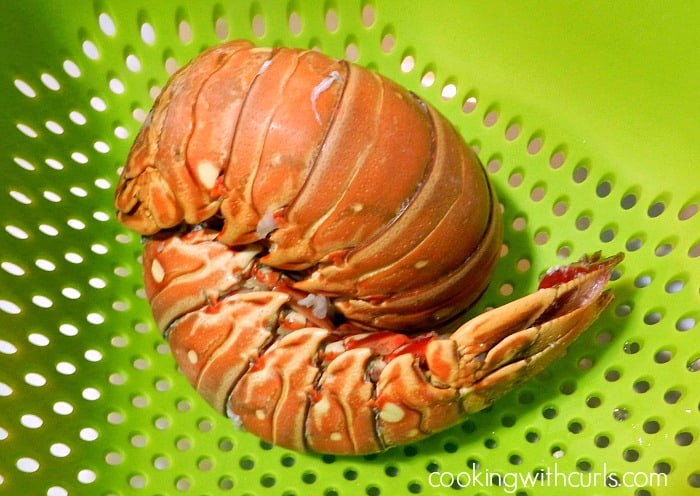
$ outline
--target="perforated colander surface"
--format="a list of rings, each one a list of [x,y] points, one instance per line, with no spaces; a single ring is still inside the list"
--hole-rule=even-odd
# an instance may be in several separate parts
[[[0,189],[0,494],[313,494],[324,495],[453,494],[603,494],[628,495],[697,494],[700,487],[700,379],[699,309],[700,205],[697,136],[700,9],[682,4],[642,5],[551,2],[483,5],[341,0],[275,3],[241,1],[165,2],[45,2],[24,0],[0,5],[2,69],[0,76],[2,185]],[[479,153],[498,190],[505,212],[505,243],[498,271],[479,308],[497,305],[530,292],[544,269],[594,251],[627,253],[611,284],[617,299],[599,320],[546,372],[458,426],[425,441],[366,458],[300,454],[267,445],[233,427],[203,402],[179,373],[152,322],[142,289],[139,238],[116,224],[112,208],[113,187],[133,137],[168,75],[205,47],[232,38],[250,38],[260,45],[310,46],[373,67],[430,100],[453,121]],[[538,476],[529,487],[512,478]]]

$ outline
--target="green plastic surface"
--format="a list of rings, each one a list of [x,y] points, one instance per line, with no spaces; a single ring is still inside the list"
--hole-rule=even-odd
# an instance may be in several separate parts
[[[697,121],[700,114],[700,4],[682,1],[623,1],[441,2],[373,0],[207,1],[21,1],[0,1],[0,171],[0,494],[77,495],[186,494],[317,495],[472,494],[661,496],[700,494],[700,214],[700,144]],[[423,442],[367,457],[340,457],[300,454],[262,444],[252,436],[235,430],[188,387],[151,322],[142,289],[139,238],[116,224],[111,203],[117,172],[152,101],[172,71],[209,45],[231,38],[250,38],[260,45],[316,47],[333,56],[344,56],[380,71],[428,99],[455,123],[486,164],[505,209],[505,244],[498,271],[479,308],[496,305],[532,291],[542,270],[589,252],[627,253],[611,285],[617,300],[549,371],[456,427]]]

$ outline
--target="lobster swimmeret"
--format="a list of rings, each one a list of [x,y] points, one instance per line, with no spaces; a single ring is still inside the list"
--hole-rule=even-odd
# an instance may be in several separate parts
[[[549,364],[592,322],[613,296],[603,290],[621,255],[602,260],[597,254],[547,273],[536,292],[459,325],[459,318],[486,288],[501,248],[501,211],[479,160],[441,113],[378,73],[310,51],[258,48],[239,40],[207,50],[173,76],[155,103],[134,144],[117,187],[116,200],[119,221],[146,237],[143,260],[146,292],[158,327],[165,334],[181,371],[211,405],[266,441],[293,449],[342,454],[370,453],[422,438],[459,422],[467,412],[478,411]]]

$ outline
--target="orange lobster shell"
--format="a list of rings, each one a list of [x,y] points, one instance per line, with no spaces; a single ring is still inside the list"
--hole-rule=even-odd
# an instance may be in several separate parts
[[[268,244],[262,263],[283,270],[295,270],[301,277],[295,287],[335,298],[335,306],[349,319],[369,327],[410,331],[437,325],[464,310],[484,290],[496,261],[501,242],[500,209],[479,161],[452,126],[430,106],[387,79],[358,66],[311,51],[254,48],[249,42],[232,42],[207,51],[175,75],[159,97],[132,150],[117,189],[118,218],[124,225],[147,235],[185,223],[193,226],[218,215],[224,221],[218,240],[230,246],[241,246],[265,239]]]
[[[207,50],[175,74],[163,90],[136,139],[117,187],[115,204],[120,222],[147,237],[144,254],[145,288],[158,326],[165,334],[182,371],[210,404],[265,440],[295,449],[337,453],[369,453],[421,438],[458,422],[464,414],[481,408],[552,361],[593,320],[612,297],[602,290],[620,256],[602,260],[596,255],[557,272],[536,293],[457,327],[459,318],[486,288],[501,248],[501,209],[479,160],[452,125],[429,104],[384,77],[356,65],[309,50],[257,48],[247,41],[235,41]]]

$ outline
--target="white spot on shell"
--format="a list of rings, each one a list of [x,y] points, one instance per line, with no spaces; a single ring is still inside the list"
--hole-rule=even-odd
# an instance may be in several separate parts
[[[325,350],[324,348],[324,353],[328,355],[338,355],[345,352],[346,350],[345,346],[342,340],[337,340],[339,341],[332,342],[326,345]]]
[[[227,404],[226,413],[227,417],[229,418],[232,424],[237,430],[241,431],[245,430],[241,417],[233,412]]]
[[[198,362],[198,354],[193,350],[189,350],[187,353],[187,358],[190,363],[194,365]]]
[[[151,274],[155,282],[159,284],[162,283],[165,277],[165,272],[162,266],[157,259],[154,259],[151,265]]]
[[[219,169],[214,163],[204,160],[198,163],[197,169],[197,173],[200,181],[203,186],[208,189],[212,189],[214,186],[219,175]]]
[[[417,269],[421,269],[427,266],[428,265],[428,261],[426,260],[420,260],[414,264],[414,267]]]
[[[270,160],[270,164],[273,166],[280,166],[284,161],[284,156],[280,153],[274,153]]]
[[[330,405],[328,400],[325,396],[323,398],[314,404],[314,414],[324,415],[327,414],[330,409]]]
[[[264,410],[258,409],[255,413],[257,419],[262,420],[264,420],[266,417]]]
[[[341,75],[336,71],[332,71],[329,76],[325,78],[317,85],[313,89],[311,93],[311,102],[315,117],[318,123],[321,124],[321,119],[317,109],[316,103],[321,94],[325,91],[329,89],[334,82],[342,81]]]
[[[362,204],[358,203],[354,203],[351,207],[351,210],[352,208],[353,212],[358,213],[362,211],[364,207]]]
[[[399,422],[403,419],[405,415],[405,411],[400,406],[396,404],[391,402],[387,402],[379,412],[379,417],[386,422],[390,423],[394,423]]]
[[[246,430],[241,417],[233,411],[231,406],[232,402],[232,393],[230,393],[226,401],[226,416],[228,417],[235,428],[241,431],[245,431]]]
[[[333,441],[341,441],[342,439],[342,434],[338,432],[334,432],[330,434],[330,439]]]
[[[263,62],[256,74],[256,76],[258,76],[264,73],[270,65],[272,63],[271,59],[268,59]]]
[[[458,390],[458,394],[460,398],[464,398],[472,393],[473,389],[472,387],[463,387]]]

